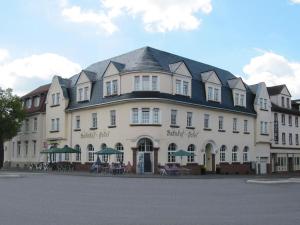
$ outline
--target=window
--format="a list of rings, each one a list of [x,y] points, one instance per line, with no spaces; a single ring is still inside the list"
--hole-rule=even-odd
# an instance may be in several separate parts
[[[239,93],[235,93],[235,99],[234,102],[235,100],[235,105],[239,105]]]
[[[111,110],[110,113],[110,126],[116,126],[116,111],[115,110]]]
[[[194,154],[192,155],[187,157],[187,161],[191,163],[194,162],[194,155],[195,149],[195,145],[192,144],[188,146],[188,152]]]
[[[285,125],[285,114],[281,114],[281,117],[282,125]]]
[[[158,89],[158,77],[156,76],[152,76],[152,91],[157,91]]]
[[[134,79],[134,89],[135,91],[139,91],[140,89],[140,77],[139,76],[135,76]]]
[[[213,88],[212,87],[208,87],[208,99],[209,101],[213,100]]]
[[[76,116],[75,119],[75,129],[80,129],[80,116]]]
[[[148,108],[142,108],[142,124],[149,124],[150,122],[150,109]]]
[[[106,95],[108,95],[108,96],[112,94],[111,89],[111,82],[109,81],[107,82],[106,83]]]
[[[219,90],[220,89],[216,88],[214,90],[214,101],[219,101]]]
[[[55,119],[51,119],[51,131],[55,131],[56,129],[55,123]]]
[[[290,108],[290,103],[289,98],[286,98],[286,107],[289,108]]]
[[[238,151],[238,147],[236,146],[234,146],[232,150],[232,162],[237,162],[238,160],[237,161],[238,157],[237,158]]]
[[[25,131],[28,132],[29,130],[29,119],[26,119],[25,122]]]
[[[139,123],[138,114],[138,108],[133,108],[132,111],[132,123],[134,124],[138,124]]]
[[[79,88],[78,93],[79,94],[78,101],[83,101],[83,88]]]
[[[118,81],[117,80],[113,80],[112,83],[112,93],[113,95],[117,95],[118,93]]]
[[[88,100],[89,98],[88,99],[89,93],[89,87],[84,87],[84,100]]]
[[[268,122],[264,122],[264,133],[267,134],[268,134]]]
[[[36,155],[36,142],[37,141],[33,140],[33,157],[37,156]]]
[[[286,143],[286,139],[284,131],[282,134],[282,144],[285,145]]]
[[[276,163],[277,165],[276,170],[279,171],[286,171],[287,169],[287,157],[277,156],[277,163]]]
[[[298,116],[295,116],[295,126],[298,127]]]
[[[81,161],[81,153],[76,153],[75,160],[77,161]],[[75,149],[81,151],[81,149],[79,145],[75,145]]]
[[[248,162],[248,155],[249,149],[246,145],[246,147],[244,147],[243,152],[243,162]]]
[[[38,107],[40,103],[40,97],[35,97],[34,100],[34,107]]]
[[[233,132],[237,132],[237,118],[233,118]]]
[[[293,145],[292,134],[293,133],[289,133],[289,145]]]
[[[33,121],[33,131],[36,132],[37,130],[37,118],[35,117]]]
[[[290,115],[288,116],[289,126],[292,126],[292,116]]]
[[[97,128],[97,113],[92,113],[92,128]]]
[[[248,120],[244,120],[244,133],[247,133],[248,131]]]
[[[160,121],[159,116],[159,108],[154,108],[153,111],[153,124],[159,124]]]
[[[56,97],[55,99],[55,94],[50,95],[52,96],[52,105],[55,105],[56,103],[55,101]]]
[[[25,157],[29,156],[28,155],[28,141],[25,141]]]
[[[187,112],[187,127],[192,127],[192,112]]]
[[[176,80],[176,94],[181,94],[181,80]]]
[[[226,146],[224,145],[222,145],[220,149],[220,162],[225,162],[226,160]]]
[[[276,113],[274,113],[274,140],[275,144],[278,144],[279,139],[279,135],[278,122],[278,114]]]
[[[242,93],[240,96],[240,106],[244,106],[244,95]]]
[[[183,95],[187,96],[188,94],[188,84],[189,86],[188,82],[184,81],[183,81]]]
[[[175,143],[171,143],[170,145],[169,143],[168,150],[168,162],[175,162],[175,156],[172,154],[176,151],[177,147]]]
[[[147,90],[145,91],[150,90],[150,77],[148,76],[142,76],[142,90]]]
[[[124,157],[124,153],[123,152],[124,148],[122,144],[121,143],[117,143],[115,147],[118,151],[122,152],[122,154],[117,154],[116,157],[117,162],[119,162],[123,163]]]
[[[94,160],[94,149],[93,145],[89,144],[87,148],[89,149],[87,149],[88,151],[88,160],[89,162],[93,162]]]
[[[27,99],[26,104],[26,106],[28,109],[31,108],[32,104],[32,99]]]
[[[264,122],[262,121],[261,120],[260,125],[261,134],[268,134],[268,122]]]
[[[260,105],[260,109],[263,109],[263,98],[260,98],[259,101]]]
[[[205,129],[209,129],[210,124],[209,123],[209,116],[211,115],[207,114],[204,114],[204,127]]]
[[[285,99],[282,95],[281,99],[281,103],[282,107],[285,107]]]
[[[297,134],[295,134],[295,139],[296,145],[299,145],[299,135]]]
[[[102,155],[102,159],[104,162],[108,162],[108,155]],[[102,143],[100,148],[101,148],[102,151],[104,149],[107,148],[107,145],[104,143]]]
[[[264,99],[264,109],[267,110],[267,99]]]
[[[60,93],[56,93],[56,105],[59,105],[60,103]]]
[[[219,130],[223,130],[223,125],[224,121],[223,123],[224,119],[223,116],[219,116],[219,124],[218,122],[219,126]]]
[[[177,110],[171,110],[171,125],[176,125],[177,123]]]

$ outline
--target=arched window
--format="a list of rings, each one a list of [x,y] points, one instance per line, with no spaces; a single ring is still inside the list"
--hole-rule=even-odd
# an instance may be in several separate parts
[[[225,162],[226,160],[226,146],[224,145],[222,145],[220,149],[220,162]]]
[[[243,150],[243,162],[248,162],[248,157],[249,147],[247,146],[245,146]]]
[[[139,140],[138,145],[138,151],[145,152],[149,151],[153,151],[153,144],[151,140],[147,138],[142,138],[144,139]]]
[[[238,147],[236,146],[234,146],[232,150],[232,162],[237,162],[238,160]]]
[[[104,162],[108,162],[108,155],[102,155],[102,159]],[[107,148],[107,145],[104,143],[102,143],[100,148],[101,148],[102,151],[104,149]]]
[[[94,149],[93,145],[89,144],[87,148],[88,152],[88,160],[89,162],[93,162],[94,160]]]
[[[115,147],[117,150],[122,152],[122,154],[118,154],[116,160],[118,161],[116,162],[121,162],[122,163],[124,159],[124,151],[123,153],[124,148],[122,144],[121,143],[117,143],[115,146]]]
[[[171,154],[176,151],[177,147],[175,143],[171,143],[170,145],[169,143],[168,150],[168,162],[175,162],[175,156]]]
[[[194,155],[195,149],[195,145],[191,144],[188,146],[188,152],[193,153],[193,155],[192,156],[188,156],[187,161],[190,162],[194,162]]]
[[[76,159],[74,160],[78,161],[81,161],[81,153],[76,153]],[[77,150],[81,151],[81,149],[79,145],[77,143],[77,146],[76,144],[74,148]]]

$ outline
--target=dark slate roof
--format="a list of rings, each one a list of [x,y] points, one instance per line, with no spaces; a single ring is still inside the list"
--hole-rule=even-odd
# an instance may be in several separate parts
[[[83,70],[83,71],[86,75],[90,81],[95,81],[96,79],[97,74],[93,72],[87,70]]]
[[[278,86],[267,87],[268,92],[270,96],[275,95],[277,95],[281,93],[284,87],[287,87],[284,85],[276,85]]]
[[[31,108],[28,109],[26,106],[25,109],[26,114],[31,114],[41,112],[45,112],[46,110],[46,105],[45,103],[47,94],[51,84],[47,84],[42,86],[41,86],[27,94],[22,97],[22,100],[26,101],[26,99],[32,98],[32,104]],[[38,96],[39,98],[40,96],[40,103],[38,107],[35,107],[34,105],[33,98]]]
[[[234,107],[233,102],[232,92],[226,80],[236,78],[233,74],[225,70],[170,53],[159,50],[149,47],[144,47],[119,56],[95,63],[85,69],[85,71],[90,71],[97,74],[96,80],[92,84],[91,100],[87,102],[76,103],[76,89],[75,85],[78,75],[71,76],[68,90],[70,101],[68,109],[70,110],[82,107],[86,107],[92,105],[106,103],[110,101],[120,100],[130,98],[144,98],[146,94],[147,97],[160,98],[187,102],[205,106],[214,107],[237,111],[254,114],[256,114],[253,107],[254,95],[246,84],[247,96],[247,108],[241,107]],[[116,65],[119,64],[117,68],[120,72],[137,71],[157,71],[171,73],[169,65],[180,61],[184,62],[192,75],[192,98],[176,95],[151,92],[147,93],[135,92],[112,97],[107,97],[103,98],[102,87],[102,77],[109,63],[112,62]],[[207,102],[205,98],[205,91],[204,84],[201,80],[201,73],[213,70],[217,74],[222,84],[222,103]]]
[[[300,115],[300,111],[295,109],[296,108],[292,108],[290,109],[281,107],[273,103],[272,102],[271,110],[275,112],[278,112],[288,114],[296,115]]]

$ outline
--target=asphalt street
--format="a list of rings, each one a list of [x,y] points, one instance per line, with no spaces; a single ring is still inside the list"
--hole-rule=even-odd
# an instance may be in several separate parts
[[[187,224],[204,225],[215,225],[219,224],[226,225],[294,225],[300,223],[300,183],[269,184],[247,183],[245,178],[211,179],[175,179],[100,177],[36,174],[25,174],[20,177],[16,176],[0,177],[0,225],[98,225],[102,224],[143,225],[162,224],[183,225]]]

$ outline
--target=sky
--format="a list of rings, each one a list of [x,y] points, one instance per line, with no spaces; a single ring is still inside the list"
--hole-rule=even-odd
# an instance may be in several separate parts
[[[159,0],[13,0],[8,1],[0,1],[0,88],[12,88],[15,94],[23,95],[41,85],[51,82],[53,75],[59,75],[67,78],[79,72],[91,64],[141,47],[148,46],[173,53],[227,70],[240,77],[248,84],[266,82],[267,86],[282,84],[286,84],[294,98],[300,98],[300,0]]]

